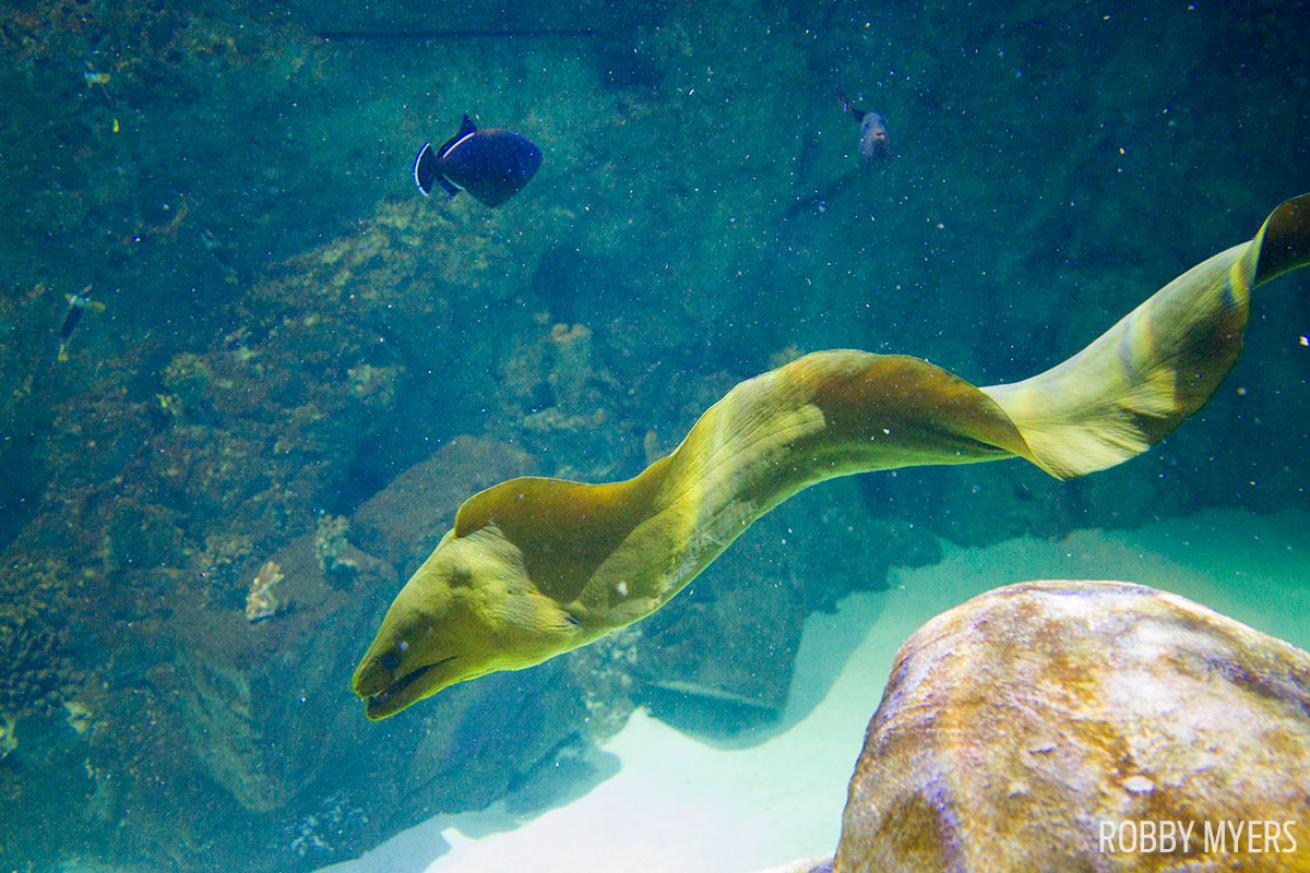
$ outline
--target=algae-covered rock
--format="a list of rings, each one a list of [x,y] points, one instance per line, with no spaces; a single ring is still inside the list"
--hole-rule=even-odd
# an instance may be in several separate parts
[[[366,551],[387,555],[410,571],[429,553],[453,522],[453,513],[470,489],[476,491],[490,486],[504,478],[536,472],[535,458],[516,447],[490,438],[462,435],[454,438],[426,460],[412,466],[358,508],[352,521],[352,541]]]
[[[1124,582],[1046,581],[1019,584],[991,591],[928,622],[901,648],[850,785],[834,870],[847,872],[1006,870],[1310,871],[1310,654],[1180,597]],[[1175,836],[1174,851],[1143,851],[1141,822],[1193,824],[1189,842]],[[1254,844],[1231,833],[1238,827],[1259,833]],[[1212,837],[1221,826],[1230,834],[1222,845]]]
[[[516,673],[503,682],[474,685],[431,708],[422,719],[409,719],[380,730],[358,717],[355,701],[344,681],[366,629],[375,623],[401,579],[401,568],[413,562],[451,525],[458,500],[448,497],[530,469],[533,460],[519,450],[490,439],[459,437],[404,473],[359,508],[350,519],[325,515],[318,527],[250,566],[247,577],[265,581],[276,607],[254,614],[234,608],[218,615],[207,609],[179,617],[187,632],[169,676],[169,698],[189,738],[194,766],[221,789],[211,803],[221,811],[225,833],[239,835],[210,850],[235,865],[245,844],[258,845],[269,864],[298,869],[344,858],[437,811],[483,807],[552,759],[557,749],[571,742],[584,716],[583,695],[564,667]],[[204,826],[218,827],[217,813]]]

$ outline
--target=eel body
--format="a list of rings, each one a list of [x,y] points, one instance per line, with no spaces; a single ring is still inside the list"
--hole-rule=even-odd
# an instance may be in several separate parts
[[[1277,206],[1252,240],[1219,253],[1170,282],[1079,353],[1051,369],[1021,382],[979,388],[921,359],[844,350],[816,352],[739,384],[702,415],[677,449],[628,481],[595,485],[533,476],[509,480],[472,496],[458,510],[454,525],[396,597],[353,677],[369,719],[383,719],[451,685],[501,670],[523,669],[583,645],[649,615],[681,590],[757,518],[808,485],[838,476],[914,465],[975,463],[1019,456],[1061,480],[1105,469],[1147,450],[1205,403],[1239,356],[1252,288],[1310,262],[1310,194]]]

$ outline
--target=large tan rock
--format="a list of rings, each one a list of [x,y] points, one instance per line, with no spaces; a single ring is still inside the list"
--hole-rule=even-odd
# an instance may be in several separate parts
[[[928,622],[901,648],[852,778],[835,865],[837,873],[963,871],[1310,871],[1310,654],[1179,597],[1137,585],[1114,582],[1048,581],[1014,585],[989,592]],[[1173,826],[1173,843],[1166,845],[1165,830]]]

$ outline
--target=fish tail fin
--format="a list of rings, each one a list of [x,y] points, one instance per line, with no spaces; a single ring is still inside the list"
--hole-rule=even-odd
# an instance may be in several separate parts
[[[1166,436],[1209,399],[1240,354],[1251,289],[1310,262],[1310,197],[1309,193],[1284,202],[1271,213],[1252,240],[1219,253],[1170,282],[1079,353],[1047,371],[1020,382],[982,388],[1012,420],[1033,453],[1035,463],[1056,478],[1066,479],[1108,468],[1141,453]]]
[[[56,355],[56,362],[66,362],[69,358],[66,342],[61,342],[58,347]]]
[[[435,182],[439,176],[438,169],[438,162],[431,143],[427,141],[421,148],[416,156],[413,167],[413,178],[416,185],[424,197],[429,196]]]

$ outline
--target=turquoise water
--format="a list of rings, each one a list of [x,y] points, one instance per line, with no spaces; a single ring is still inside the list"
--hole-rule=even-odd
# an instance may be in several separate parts
[[[699,414],[738,382],[809,351],[845,347],[922,356],[980,385],[1022,378],[1069,356],[1177,273],[1254,234],[1270,208],[1310,189],[1310,68],[1301,41],[1306,4],[836,3],[457,5],[298,3],[272,12],[263,5],[16,0],[0,11],[2,203],[0,331],[0,870],[309,870],[348,861],[418,824],[501,808],[517,826],[642,770],[634,736],[743,756],[856,726],[847,761],[806,791],[773,790],[811,811],[797,838],[741,859],[742,871],[830,847],[836,824],[818,799],[851,763],[887,668],[864,661],[870,694],[817,734],[792,734],[840,683],[836,662],[814,669],[809,635],[845,603],[835,658],[856,664],[860,627],[890,621],[875,646],[887,659],[904,634],[959,597],[896,597],[965,550],[995,548],[977,591],[1020,578],[1012,543],[1116,542],[1137,532],[1208,544],[1175,564],[1237,568],[1202,584],[1097,550],[1076,571],[1170,587],[1294,643],[1306,603],[1281,555],[1249,543],[1296,541],[1308,504],[1307,275],[1295,273],[1257,292],[1243,357],[1208,406],[1149,454],[1090,478],[1060,484],[1020,462],[901,470],[827,484],[769,515],[667,607],[631,629],[539,667],[464,683],[383,722],[367,722],[349,681],[389,602],[474,491],[524,472],[602,482],[632,475],[677,444]],[[544,155],[537,176],[501,207],[415,190],[411,161],[422,144],[450,139],[463,115],[527,136]],[[890,155],[868,162],[836,92],[885,119]],[[438,839],[406,861],[468,869]],[[71,295],[89,294],[57,360]],[[1241,538],[1214,536],[1214,517],[1243,518]],[[1022,578],[1067,572],[1054,560],[1023,565]],[[692,755],[684,766],[718,772],[722,757]]]

